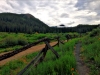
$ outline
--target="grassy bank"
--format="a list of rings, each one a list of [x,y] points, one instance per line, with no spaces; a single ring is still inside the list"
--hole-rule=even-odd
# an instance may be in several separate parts
[[[74,40],[71,40],[65,44],[64,45],[60,45],[60,47],[56,47],[54,48],[58,53],[60,56],[60,58],[58,59],[56,59],[55,55],[49,50],[44,61],[37,66],[37,68],[35,68],[32,66],[28,69],[29,70],[25,72],[30,72],[31,75],[77,75],[76,66],[76,61],[73,53],[75,42],[77,42],[77,39],[72,39]],[[22,69],[31,61],[33,57],[37,55],[37,53],[34,53],[30,54],[26,56],[23,57],[23,58],[16,60],[13,61],[8,63],[5,65],[0,67],[0,71],[1,75],[15,75]]]
[[[96,28],[98,29],[95,29],[91,32],[87,34],[89,35],[87,35],[81,39],[82,42],[81,55],[83,59],[87,64],[90,69],[90,75],[100,75],[100,28]]]

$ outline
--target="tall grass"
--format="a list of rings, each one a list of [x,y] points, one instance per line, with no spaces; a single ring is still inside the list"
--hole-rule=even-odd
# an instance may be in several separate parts
[[[86,36],[83,38],[82,39],[82,46],[81,50],[82,56],[90,69],[90,75],[99,75],[100,73],[100,29],[98,28],[96,29],[91,32]]]
[[[75,42],[78,40],[72,40],[68,42],[64,45],[61,45],[61,46],[63,49],[62,50],[58,47],[53,48],[58,52],[58,53],[60,56],[60,57],[58,60],[53,53],[49,50],[44,61],[45,62],[40,63],[35,69],[33,66],[33,64],[28,70],[28,72],[27,71],[22,75],[26,75],[25,74],[29,72],[30,75],[73,75],[71,74],[76,75],[77,75],[76,68],[76,61],[74,56],[73,53]]]
[[[0,32],[0,53],[5,52],[11,51],[16,49],[13,48],[17,48],[15,47],[20,48],[20,47],[25,45],[31,43],[32,43],[40,39],[46,37],[53,38],[56,36],[52,34],[54,33],[41,34],[43,33],[35,34],[29,34],[19,33],[15,34],[17,33],[12,33]],[[10,51],[9,49],[10,47]],[[11,48],[12,48],[12,49],[11,50]]]
[[[58,47],[53,48],[57,51],[60,56],[60,57],[58,60],[55,56],[50,50],[48,51],[44,61],[37,66],[36,68],[32,66],[28,69],[29,70],[25,72],[27,73],[28,71],[30,74],[31,75],[77,75],[76,68],[76,61],[74,56],[73,53],[75,42],[77,42],[77,39],[73,39],[75,40],[70,40],[70,41],[63,45],[60,45],[60,48]],[[29,63],[37,54],[38,53],[33,53],[31,54],[30,54],[26,56],[23,56],[25,57],[18,59],[20,60],[15,60],[6,64],[6,65],[0,67],[0,74],[3,75],[15,75]]]

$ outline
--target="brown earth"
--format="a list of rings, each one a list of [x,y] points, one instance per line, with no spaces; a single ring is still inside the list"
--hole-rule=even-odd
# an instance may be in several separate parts
[[[46,44],[40,44],[42,45],[37,45],[30,48],[17,54],[13,56],[8,58],[1,61],[0,62],[0,66],[6,64],[6,63],[11,61],[14,60],[15,60],[22,57],[23,56],[27,55],[34,52],[42,50],[43,47],[44,49],[45,45]],[[54,45],[58,42],[53,42],[49,44],[52,46]],[[3,52],[2,54],[4,54]]]

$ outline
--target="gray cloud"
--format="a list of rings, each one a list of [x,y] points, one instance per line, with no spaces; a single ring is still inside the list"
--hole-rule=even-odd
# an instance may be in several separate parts
[[[100,12],[99,8],[100,10],[100,0],[78,0],[77,4],[74,6],[78,8],[78,10],[88,10],[98,12],[96,13],[100,14],[99,12]]]
[[[68,23],[66,24],[71,25],[75,23],[74,20],[73,22]]]
[[[75,6],[79,9],[77,10],[81,10],[85,9],[86,5],[93,0],[78,0],[78,1]]]
[[[60,17],[63,18],[68,18],[70,16],[66,13],[62,13]]]
[[[53,26],[57,25],[64,24],[67,26],[75,26],[79,24],[96,24],[100,23],[99,18],[100,20],[100,9],[99,11],[100,4],[100,0],[94,0],[96,1],[92,0],[54,0],[56,1],[52,0],[0,0],[0,13],[3,12],[21,13],[29,13],[36,17],[37,18],[38,18],[42,21],[49,25],[49,26]]]

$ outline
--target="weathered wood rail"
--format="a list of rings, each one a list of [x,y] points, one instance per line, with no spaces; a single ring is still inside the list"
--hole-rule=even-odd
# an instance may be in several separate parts
[[[47,52],[49,49],[55,54],[56,58],[59,58],[60,57],[58,53],[52,48],[57,45],[59,46],[59,43],[65,44],[64,43],[60,41],[59,37],[55,38],[57,39],[58,43],[53,46],[50,45],[49,42],[50,44],[50,39],[48,39],[42,40],[44,41],[46,45],[45,44],[45,48],[43,48],[33,60],[22,70],[16,75],[29,75],[30,73],[29,72],[25,73],[29,68],[30,66],[36,66],[41,62],[43,61],[45,57]],[[43,41],[41,41],[41,42],[42,42]],[[34,67],[32,67],[32,68],[33,68]]]
[[[0,61],[10,57],[15,55],[16,54],[17,54],[27,49],[40,43],[41,42],[46,41],[44,40],[48,40],[48,38],[45,38],[41,39],[33,43],[26,45],[23,47],[17,50],[15,50],[11,52],[1,55],[0,56]]]
[[[0,56],[0,61],[1,61],[7,58],[14,56],[14,55],[19,53],[27,49],[40,43],[40,42],[44,42],[44,41],[48,40],[48,41],[56,39],[59,41],[59,38],[57,37],[53,39],[45,38],[43,38],[33,43],[26,45],[23,47],[17,50],[12,51],[8,53],[1,55]]]

